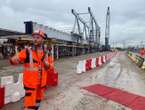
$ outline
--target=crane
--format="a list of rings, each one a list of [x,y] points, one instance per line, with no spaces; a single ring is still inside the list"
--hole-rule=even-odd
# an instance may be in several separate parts
[[[110,50],[109,40],[110,34],[110,7],[108,5],[106,17],[106,22],[105,35],[105,50]]]
[[[82,41],[83,41],[88,44],[91,45],[93,44],[95,47],[99,47],[100,43],[100,27],[97,22],[92,12],[90,7],[88,7],[88,12],[84,13],[80,13],[76,12],[73,8],[72,10],[72,14],[75,16],[75,21],[74,26],[71,33],[72,35],[77,37],[77,42]],[[87,21],[83,19],[85,18],[81,17],[81,15],[86,15],[88,16],[87,19],[88,17]]]

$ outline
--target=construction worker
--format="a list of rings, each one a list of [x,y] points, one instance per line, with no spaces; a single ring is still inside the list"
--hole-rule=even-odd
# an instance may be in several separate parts
[[[47,37],[45,33],[39,30],[40,31],[37,31],[32,34],[32,38],[34,39],[34,46],[31,48],[26,48],[17,53],[17,54],[10,59],[11,64],[18,64],[22,62],[24,62],[23,80],[23,82],[26,94],[25,93],[24,102],[24,110],[38,110],[40,103],[44,96],[44,92],[46,85],[47,75],[47,71],[46,71],[49,67],[48,59],[46,59],[46,56],[43,48],[42,47],[43,42],[46,37]]]

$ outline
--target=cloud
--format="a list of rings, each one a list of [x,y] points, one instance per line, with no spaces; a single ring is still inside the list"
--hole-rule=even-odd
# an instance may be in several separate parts
[[[107,7],[109,4],[111,8],[111,23],[110,40],[113,41],[121,41],[134,39],[137,40],[144,39],[145,33],[145,6],[144,8],[145,1],[143,0],[78,0],[40,0],[0,0],[0,12],[2,16],[0,18],[0,27],[2,28],[6,28],[14,30],[23,31],[24,31],[24,26],[23,22],[29,20],[35,21],[36,22],[54,27],[61,29],[64,27],[69,27],[70,30],[73,25],[74,21],[74,17],[71,13],[71,9],[74,9],[79,12],[87,12],[87,7],[90,6],[98,23],[101,27],[101,35],[102,39],[100,40],[104,41],[105,33],[105,19]]]

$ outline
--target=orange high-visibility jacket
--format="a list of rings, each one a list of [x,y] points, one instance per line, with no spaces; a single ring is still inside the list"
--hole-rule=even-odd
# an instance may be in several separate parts
[[[32,56],[33,62],[32,66],[30,63],[30,59],[29,54],[30,54],[28,50],[26,49],[21,50],[18,54],[18,58],[20,62],[24,62],[24,69],[23,73],[24,73],[23,79],[24,87],[29,88],[31,88],[36,89],[39,84],[42,86],[40,87],[45,87],[46,85],[47,72],[46,71],[44,67],[44,52],[42,51],[38,53],[34,50],[32,50]],[[41,73],[40,70],[40,66],[41,68]]]

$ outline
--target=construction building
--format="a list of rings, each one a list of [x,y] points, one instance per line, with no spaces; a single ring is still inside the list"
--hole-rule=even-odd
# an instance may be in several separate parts
[[[52,48],[52,55],[56,58],[68,56],[75,56],[83,54],[91,53],[99,51],[100,45],[100,28],[92,12],[90,7],[88,7],[88,12],[84,14],[86,14],[89,16],[90,24],[89,24],[79,16],[83,13],[78,13],[73,9],[72,8],[72,13],[75,17],[75,21],[74,26],[71,32],[69,33],[63,32],[51,27],[40,24],[32,21],[28,21],[24,22],[25,26],[25,33],[21,33],[17,32],[10,34],[11,31],[7,32],[7,34],[2,35],[2,37],[0,38],[7,39],[9,40],[3,44],[3,47],[2,52],[4,55],[5,56],[9,55],[15,51],[15,45],[17,45],[16,41],[21,40],[25,41],[26,40],[31,39],[31,34],[35,31],[39,29],[44,31],[47,35],[49,40],[49,43],[48,43]],[[22,46],[22,45],[23,44],[19,45]],[[25,43],[27,43],[26,41]]]

